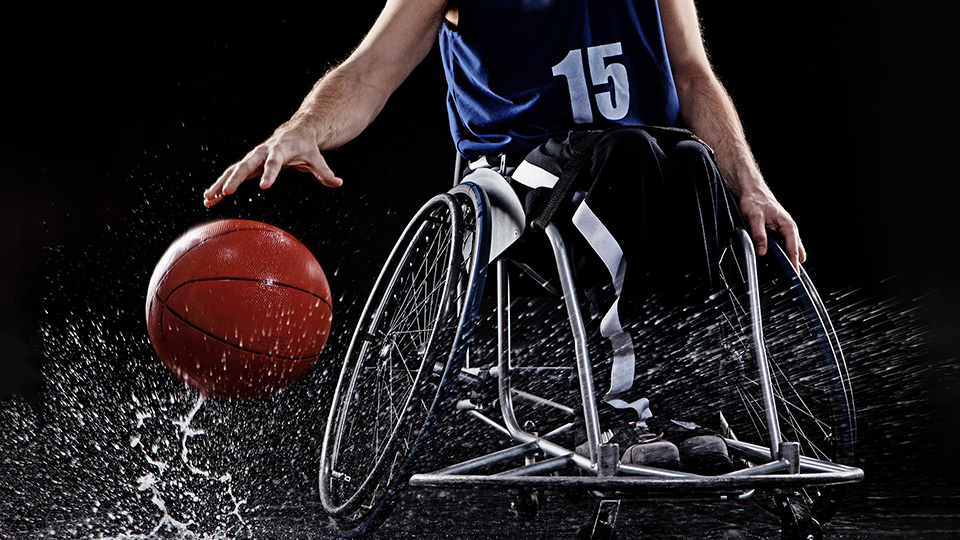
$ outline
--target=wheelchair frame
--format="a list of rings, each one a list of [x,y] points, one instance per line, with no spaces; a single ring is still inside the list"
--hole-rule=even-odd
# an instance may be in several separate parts
[[[606,538],[612,532],[621,498],[694,495],[720,500],[743,500],[752,498],[758,490],[775,490],[785,538],[819,538],[820,525],[793,490],[809,487],[852,483],[863,479],[862,469],[802,455],[799,442],[783,440],[764,342],[756,257],[750,237],[740,228],[735,233],[739,256],[745,261],[752,330],[753,355],[761,389],[765,423],[768,428],[766,447],[727,436],[723,437],[731,454],[751,465],[722,475],[706,476],[620,462],[618,445],[601,442],[601,430],[585,323],[581,311],[567,247],[555,224],[550,224],[545,231],[555,258],[568,319],[572,331],[578,380],[587,438],[587,456],[581,455],[551,440],[574,427],[572,421],[542,435],[520,425],[515,411],[514,397],[573,416],[575,410],[551,399],[515,389],[512,382],[509,279],[505,261],[498,256],[523,230],[523,215],[517,215],[518,202],[510,199],[516,197],[501,175],[489,171],[474,180],[468,179],[451,190],[448,196],[472,203],[477,223],[472,233],[476,243],[468,291],[459,292],[462,329],[443,370],[442,388],[453,376],[478,378],[482,375],[497,378],[497,397],[502,423],[492,418],[482,407],[468,400],[458,400],[456,409],[510,438],[515,445],[429,472],[414,472],[410,463],[370,511],[375,514],[386,508],[404,482],[413,487],[436,488],[481,487],[535,492],[544,489],[574,489],[595,493],[600,500],[592,522],[584,529],[588,538]],[[497,361],[493,367],[473,367],[465,350],[485,278],[487,262],[497,262]],[[336,527],[338,509],[327,500],[326,490],[338,473],[328,459],[328,445],[333,444],[335,455],[342,431],[331,436],[341,392],[349,366],[345,364],[324,442],[321,476],[321,495]],[[795,276],[828,334],[836,355],[840,351],[822,303],[806,273],[802,268]],[[358,527],[339,531],[349,536],[368,531],[367,522]],[[419,435],[407,461],[415,461],[423,437]],[[423,424],[436,420],[435,404]],[[770,249],[779,257],[785,257],[773,241]],[[578,474],[563,474],[573,466]],[[438,392],[437,403],[448,400]],[[358,334],[366,331],[361,320]],[[457,370],[465,355],[467,364]],[[515,462],[522,457],[524,464],[518,467]]]

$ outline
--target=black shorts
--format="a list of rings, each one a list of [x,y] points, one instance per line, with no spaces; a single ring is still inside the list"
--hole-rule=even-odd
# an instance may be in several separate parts
[[[549,219],[561,228],[571,249],[578,282],[593,300],[603,302],[595,297],[616,278],[615,268],[625,264],[624,295],[645,294],[654,289],[688,287],[688,279],[706,278],[714,286],[717,260],[735,225],[739,226],[740,218],[732,197],[723,182],[709,148],[689,131],[671,128],[620,127],[598,132],[572,132],[565,138],[552,139],[532,151],[512,173],[513,184],[525,203],[529,220],[534,223],[546,209]],[[529,232],[525,248],[514,252],[535,253],[536,259],[549,254],[542,248],[530,249],[537,232]],[[611,238],[597,238],[598,230],[609,234]],[[529,260],[530,265],[545,265],[541,260]]]

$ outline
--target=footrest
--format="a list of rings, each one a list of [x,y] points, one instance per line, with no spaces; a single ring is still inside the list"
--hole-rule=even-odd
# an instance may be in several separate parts
[[[763,488],[793,488],[814,485],[824,485],[858,482],[863,476],[863,471],[856,468],[849,468],[844,471],[819,473],[747,475],[740,471],[738,475],[710,476],[690,476],[679,478],[669,478],[634,476],[597,477],[593,476],[518,476],[502,475],[413,474],[408,483],[415,487],[474,488],[492,488],[496,489],[528,487],[546,489],[573,488],[600,491],[613,491],[639,494],[672,491],[715,491],[732,492]]]

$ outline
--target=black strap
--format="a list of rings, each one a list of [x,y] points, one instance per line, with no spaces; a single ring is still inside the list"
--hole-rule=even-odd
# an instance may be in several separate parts
[[[567,196],[587,159],[589,152],[605,132],[601,131],[593,131],[588,133],[571,148],[572,154],[565,165],[557,182],[553,188],[547,202],[530,224],[531,228],[536,232],[542,232],[551,221],[558,208],[567,200]]]

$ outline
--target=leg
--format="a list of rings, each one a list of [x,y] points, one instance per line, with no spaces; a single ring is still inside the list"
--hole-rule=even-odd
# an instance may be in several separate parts
[[[635,372],[634,344],[621,319],[621,298],[627,298],[644,265],[639,253],[657,251],[653,246],[659,242],[660,235],[654,234],[656,227],[666,219],[663,202],[668,191],[669,174],[666,157],[654,138],[645,130],[613,130],[602,136],[591,150],[586,173],[590,183],[574,196],[572,244],[578,280],[602,316],[600,334],[610,342],[613,349],[609,390],[604,401],[623,411],[635,410],[640,426],[651,415],[647,399],[631,393]]]
[[[571,236],[576,255],[578,279],[608,324],[612,318],[637,317],[638,305],[653,295],[674,295],[688,303],[692,301],[688,296],[704,275],[716,287],[716,268],[720,247],[733,228],[733,213],[719,174],[705,146],[695,140],[669,132],[659,138],[644,130],[618,128],[603,136],[592,150],[587,171],[590,181],[573,213],[574,232]],[[620,332],[604,332],[604,337],[619,333],[622,344],[611,338],[615,351],[612,389],[614,394],[630,388],[629,384],[617,384],[616,379],[634,375],[628,370],[617,376],[617,351],[630,345]],[[625,401],[635,402],[636,396]]]
[[[648,130],[627,128],[611,130],[590,138],[575,134],[562,141],[551,141],[526,158],[543,171],[566,175],[576,169],[572,191],[559,190],[572,196],[565,209],[558,210],[553,218],[571,239],[578,282],[602,316],[600,332],[612,345],[614,357],[610,369],[610,389],[604,400],[621,411],[622,421],[637,420],[639,429],[645,429],[644,421],[650,414],[647,401],[632,389],[635,374],[634,343],[621,322],[622,298],[643,297],[645,292],[663,289],[676,276],[685,276],[695,270],[703,270],[705,261],[717,259],[717,215],[719,175],[710,160],[705,147],[676,132],[665,132],[664,145]],[[696,247],[713,244],[715,248],[704,256]],[[664,443],[673,454],[678,455],[675,445]],[[530,180],[544,181],[542,174]],[[644,445],[647,451],[656,445]]]

